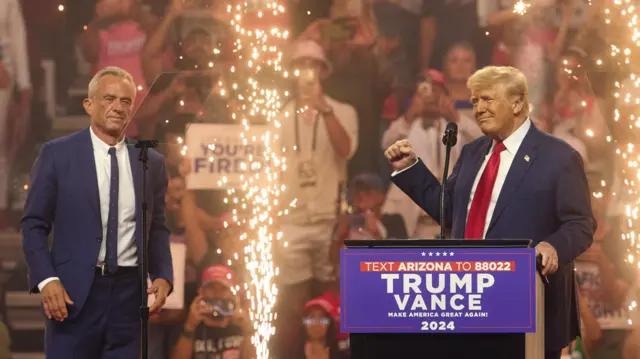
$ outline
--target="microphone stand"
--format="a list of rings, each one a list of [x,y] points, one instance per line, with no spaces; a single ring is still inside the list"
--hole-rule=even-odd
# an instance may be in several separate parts
[[[445,200],[448,176],[450,159],[451,149],[457,142],[457,126],[453,127],[449,125],[456,123],[449,123],[446,130],[442,140],[445,147],[445,158],[443,174],[441,183],[440,204],[440,233],[437,239],[445,239]]]
[[[142,170],[142,202],[141,200],[142,226],[141,267],[140,277],[141,281],[142,297],[141,295],[142,303],[140,308],[141,330],[141,359],[148,359],[148,323],[149,317],[148,296],[147,292],[148,288],[147,278],[148,274],[148,255],[147,251],[148,241],[148,234],[147,221],[148,213],[147,190],[148,154],[149,148],[156,148],[159,142],[155,140],[138,140],[134,147],[140,149],[139,161],[141,162]]]

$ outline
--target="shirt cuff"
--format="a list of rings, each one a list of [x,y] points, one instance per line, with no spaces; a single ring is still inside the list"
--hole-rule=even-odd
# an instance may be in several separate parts
[[[394,177],[399,174],[407,170],[408,170],[416,165],[419,161],[420,160],[416,160],[414,163],[407,167],[403,169],[394,171],[391,175],[391,177]]]
[[[38,284],[38,290],[41,292],[44,287],[49,283],[52,281],[57,280],[59,280],[59,277],[51,277],[44,280]]]

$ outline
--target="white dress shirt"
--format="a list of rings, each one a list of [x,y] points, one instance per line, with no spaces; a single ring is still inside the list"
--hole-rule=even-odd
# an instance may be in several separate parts
[[[520,127],[507,138],[503,142],[506,148],[500,155],[500,163],[495,183],[493,189],[490,202],[487,213],[483,235],[483,238],[485,238],[497,202],[501,191],[516,154],[531,126],[530,119],[527,119]],[[483,162],[475,178],[471,191],[467,208],[467,217],[469,212],[477,186],[484,170],[491,156],[492,150],[495,145],[495,140],[487,153]],[[414,166],[414,164],[400,171],[394,171],[392,177]]]
[[[506,149],[500,153],[500,163],[495,183],[493,189],[490,202],[486,216],[485,225],[482,238],[485,238],[489,226],[492,218],[493,213],[501,191],[516,154],[531,126],[531,122],[528,118],[519,128],[503,141]],[[495,141],[492,144],[491,149],[486,155],[482,165],[479,170],[474,181],[471,191],[469,201],[467,208],[467,217],[469,212],[476,189],[485,168],[491,156]]]
[[[134,185],[128,151],[124,140],[115,145],[119,172],[118,217],[117,249],[118,257],[118,265],[124,267],[133,267],[138,265],[137,248],[135,237],[136,223],[136,210]],[[111,168],[111,159],[108,151],[111,146],[99,139],[90,128],[90,132],[93,148],[96,168],[102,226],[102,240],[96,264],[104,262],[106,251],[107,226],[109,207]],[[50,281],[59,279],[58,277],[53,277],[43,280],[38,286],[40,291]]]

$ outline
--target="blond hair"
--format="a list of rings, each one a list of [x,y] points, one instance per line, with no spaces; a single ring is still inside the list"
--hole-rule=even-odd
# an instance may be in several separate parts
[[[109,75],[118,77],[126,80],[130,82],[135,88],[135,83],[132,75],[125,70],[121,68],[113,66],[109,66],[111,67],[106,67],[98,71],[94,76],[89,83],[88,88],[88,94],[89,98],[94,96],[98,89],[101,78]]]
[[[467,82],[467,86],[472,92],[486,90],[494,87],[498,85],[502,86],[504,90],[504,94],[508,97],[521,97],[523,104],[523,114],[528,115],[531,109],[528,98],[528,89],[527,80],[524,74],[519,70],[510,66],[488,66],[478,70],[474,74],[470,76]]]

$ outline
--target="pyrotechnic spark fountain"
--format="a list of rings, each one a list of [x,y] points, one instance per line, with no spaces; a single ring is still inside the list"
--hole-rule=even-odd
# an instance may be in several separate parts
[[[243,125],[244,131],[239,134],[244,144],[260,144],[265,152],[249,157],[249,163],[242,165],[248,171],[242,176],[243,186],[236,190],[229,190],[225,202],[234,204],[233,221],[246,228],[238,239],[244,243],[244,253],[230,256],[236,260],[244,260],[246,271],[244,287],[249,303],[249,310],[254,332],[251,340],[256,349],[256,359],[269,359],[268,343],[275,331],[273,324],[277,289],[274,282],[277,271],[272,258],[272,250],[281,235],[274,226],[274,218],[282,214],[278,198],[284,187],[279,184],[279,175],[285,168],[283,159],[279,156],[280,150],[278,134],[280,125],[274,118],[289,93],[277,89],[288,74],[282,67],[283,56],[281,46],[288,39],[288,31],[280,27],[283,22],[286,8],[274,1],[254,0],[243,2],[234,2],[227,7],[230,23],[235,32],[234,64],[230,67],[231,77],[230,92],[227,86],[220,86],[220,95],[234,95],[231,118]],[[263,132],[256,134],[251,125],[257,122],[267,122],[261,128]]]
[[[640,235],[638,217],[640,206],[640,199],[638,188],[640,173],[638,166],[640,155],[635,144],[637,136],[636,130],[640,125],[640,118],[637,113],[640,108],[640,78],[637,74],[638,68],[632,62],[633,51],[640,45],[640,32],[638,28],[638,15],[633,1],[627,0],[615,0],[603,8],[604,18],[604,26],[614,72],[619,74],[615,80],[614,96],[615,100],[614,123],[617,130],[615,138],[607,135],[606,141],[614,143],[617,164],[616,173],[620,187],[609,190],[613,200],[622,201],[625,211],[626,219],[621,239],[627,243],[627,252],[626,261],[635,268],[640,268],[640,243],[638,239]],[[629,312],[637,310],[636,302],[632,300],[629,304]],[[602,192],[596,191],[592,194],[597,198],[602,198]],[[596,66],[604,65],[602,60],[596,59]],[[605,182],[601,181],[602,187],[605,187]],[[630,326],[633,321],[629,320]]]

